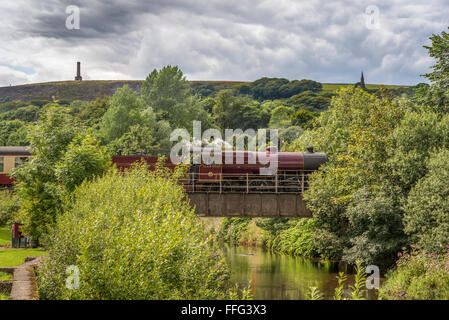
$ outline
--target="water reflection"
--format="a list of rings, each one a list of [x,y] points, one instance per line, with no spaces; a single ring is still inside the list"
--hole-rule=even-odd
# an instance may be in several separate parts
[[[330,262],[306,259],[304,258],[278,254],[266,251],[261,248],[252,247],[224,246],[223,249],[232,273],[231,278],[232,282],[237,283],[242,287],[246,287],[251,279],[251,289],[255,299],[278,300],[296,300],[305,299],[310,287],[317,287],[323,294],[325,299],[333,299],[334,290],[337,285],[337,281],[336,277],[339,271],[345,271],[342,265],[334,262]],[[367,297],[372,299],[376,297],[376,291],[371,289]],[[349,274],[347,283],[352,285],[354,277]]]

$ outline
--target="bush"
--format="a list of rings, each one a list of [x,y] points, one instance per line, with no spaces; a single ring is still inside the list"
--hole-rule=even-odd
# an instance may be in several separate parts
[[[449,300],[449,250],[445,254],[437,255],[428,253],[424,250],[413,248],[409,251],[403,248],[403,252],[397,253],[400,258],[397,262],[397,269],[387,274],[387,280],[381,288],[381,293],[384,298],[389,299],[414,299],[445,300]]]
[[[224,218],[217,235],[217,239],[220,241],[226,242],[234,244],[239,243],[240,241],[247,231],[252,218]]]
[[[314,257],[318,255],[313,236],[316,231],[316,219],[306,219],[298,219],[296,224],[293,227],[280,231],[279,236],[274,237],[272,240],[267,242],[267,246],[273,250],[285,253],[307,257]]]
[[[16,197],[8,191],[0,191],[0,226],[8,225],[9,226],[13,223],[15,213],[19,210],[20,206],[17,197]]]
[[[228,270],[222,256],[211,240],[210,235],[201,224],[186,200],[183,189],[175,180],[181,173],[178,169],[173,176],[163,169],[149,173],[146,167],[140,166],[123,174],[118,174],[113,170],[102,177],[90,182],[85,182],[73,192],[73,202],[66,204],[65,213],[58,217],[56,227],[51,236],[49,256],[38,271],[39,294],[41,299],[209,299],[236,298],[235,292],[231,292],[227,287]],[[66,268],[72,264],[79,268],[79,290],[70,290],[66,288],[65,283],[67,277]]]
[[[355,263],[359,260],[365,263],[374,263],[382,267],[387,267],[394,264],[395,255],[397,251],[407,240],[403,231],[402,214],[399,202],[394,195],[399,192],[386,185],[381,188],[360,188],[353,196],[353,200],[345,212],[350,227],[350,242],[352,246],[344,251],[343,261],[344,260],[350,263]]]

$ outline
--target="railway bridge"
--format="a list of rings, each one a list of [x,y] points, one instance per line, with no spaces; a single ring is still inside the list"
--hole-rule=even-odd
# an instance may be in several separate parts
[[[260,176],[255,178],[254,176],[239,177],[239,179],[233,179],[228,176],[213,184],[208,183],[198,184],[193,184],[199,179],[188,179],[185,185],[192,206],[197,214],[204,217],[299,217],[306,218],[313,217],[302,196],[307,187],[307,176],[309,172],[303,172],[292,174],[277,174],[273,176]]]

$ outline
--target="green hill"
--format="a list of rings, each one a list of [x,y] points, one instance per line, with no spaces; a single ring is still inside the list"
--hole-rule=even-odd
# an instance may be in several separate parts
[[[40,83],[5,87],[0,87],[0,101],[13,101],[52,100],[53,98],[59,100],[78,100],[91,101],[106,95],[110,96],[119,88],[127,84],[134,90],[139,91],[143,80],[84,80],[82,81],[67,81]],[[197,92],[206,96],[210,93],[225,89],[232,89],[244,84],[248,84],[250,82],[236,81],[189,81],[191,88]],[[329,84],[323,83],[323,92],[334,93],[339,87],[349,86],[354,84]],[[407,89],[411,87],[407,86],[398,86],[386,85],[385,87],[391,89],[396,89],[400,88]],[[367,89],[379,89],[383,85],[367,85]]]
[[[127,84],[134,90],[139,92],[143,80],[84,80],[82,81],[66,81],[41,83],[4,87],[0,87],[0,101],[11,100],[25,101],[38,100],[52,100],[53,97],[59,100],[78,100],[91,101],[106,95],[111,96],[117,89]],[[190,84],[193,89],[197,88],[210,87],[214,90],[230,89],[245,82],[227,81],[189,81]]]

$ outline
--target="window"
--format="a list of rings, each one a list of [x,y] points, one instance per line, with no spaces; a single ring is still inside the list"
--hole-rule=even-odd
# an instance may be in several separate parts
[[[16,168],[20,166],[28,160],[28,158],[26,157],[15,157],[15,165],[14,167]]]
[[[1,174],[4,170],[4,157],[0,157],[0,172]]]

